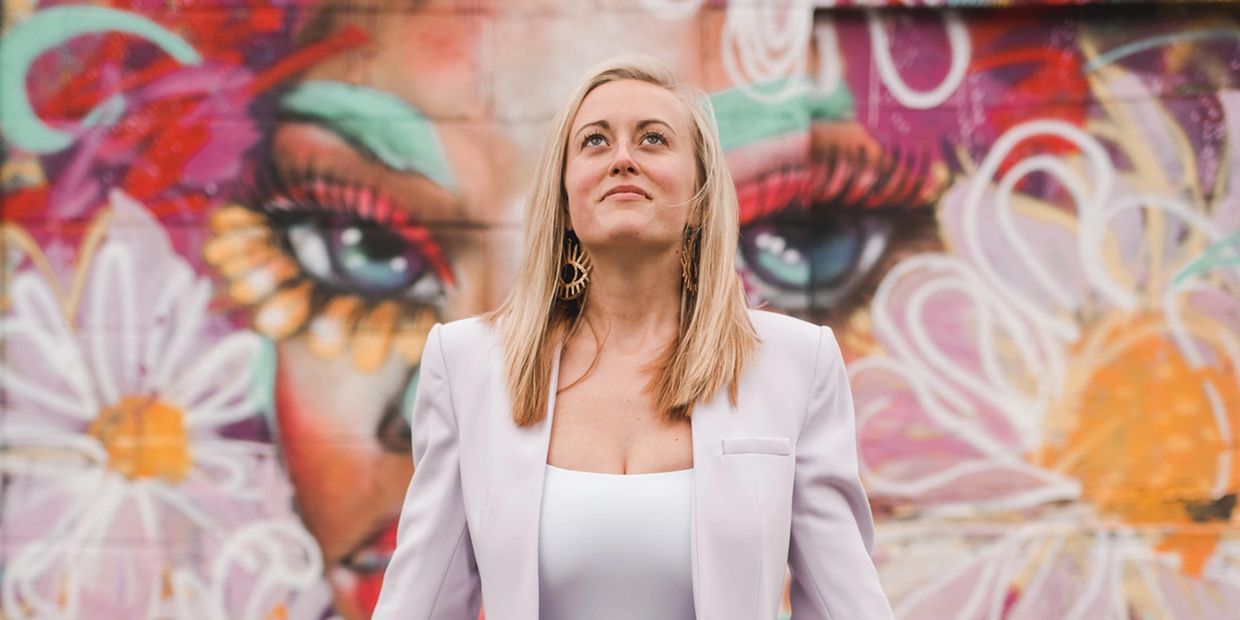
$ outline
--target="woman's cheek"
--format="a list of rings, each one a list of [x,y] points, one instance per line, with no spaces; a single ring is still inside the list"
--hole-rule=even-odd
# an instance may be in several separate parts
[[[565,188],[568,198],[568,204],[573,226],[578,227],[586,224],[584,218],[588,217],[587,208],[589,204],[591,194],[601,180],[601,175],[596,174],[591,171],[588,163],[572,159],[566,167],[564,180]]]

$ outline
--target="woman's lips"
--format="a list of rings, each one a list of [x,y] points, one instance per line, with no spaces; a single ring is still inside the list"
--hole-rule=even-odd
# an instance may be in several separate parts
[[[642,200],[646,199],[646,195],[635,192],[621,191],[623,192],[616,192],[608,194],[605,198],[605,200]]]
[[[633,185],[620,185],[609,189],[604,193],[603,200],[613,199],[620,200],[643,200],[649,198],[648,193],[640,187]]]

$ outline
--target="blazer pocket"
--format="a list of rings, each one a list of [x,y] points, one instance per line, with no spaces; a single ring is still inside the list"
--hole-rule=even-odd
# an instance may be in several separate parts
[[[754,454],[764,454],[786,456],[791,454],[791,439],[784,437],[737,437],[733,438],[723,438],[722,443],[723,455]]]

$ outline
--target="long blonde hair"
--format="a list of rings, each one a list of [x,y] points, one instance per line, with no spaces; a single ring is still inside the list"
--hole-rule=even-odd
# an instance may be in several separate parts
[[[661,86],[676,95],[687,108],[693,124],[699,188],[691,200],[689,222],[699,222],[696,294],[682,291],[682,312],[677,338],[653,371],[646,392],[652,397],[656,410],[667,420],[688,420],[696,400],[709,399],[726,384],[730,402],[736,405],[738,378],[759,342],[748,316],[745,297],[734,263],[739,230],[737,197],[726,163],[708,97],[701,91],[681,83],[669,69],[649,56],[613,58],[589,70],[555,119],[537,166],[533,190],[526,205],[523,246],[525,251],[513,288],[501,306],[484,318],[499,325],[504,350],[507,385],[512,399],[514,423],[524,427],[542,422],[547,413],[553,358],[558,342],[577,327],[585,303],[564,302],[556,296],[556,283],[561,269],[568,212],[564,175],[570,127],[584,98],[600,85],[619,80],[637,80]]]

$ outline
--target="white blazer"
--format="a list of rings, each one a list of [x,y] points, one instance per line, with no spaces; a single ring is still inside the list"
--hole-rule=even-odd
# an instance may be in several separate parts
[[[740,379],[738,407],[731,407],[725,390],[694,408],[691,426],[695,475],[691,537],[694,600],[698,620],[775,620],[788,567],[791,571],[792,619],[869,620],[893,618],[872,561],[872,515],[858,475],[854,414],[848,380],[837,343],[830,329],[769,312],[750,311],[761,345]],[[396,550],[387,569],[374,619],[475,620],[483,603],[488,620],[535,620],[539,617],[538,538],[541,501],[560,354],[556,351],[547,417],[533,428],[520,428],[511,421],[511,404],[504,378],[502,349],[496,328],[474,318],[434,326],[427,339],[412,413],[414,472],[401,513]]]

